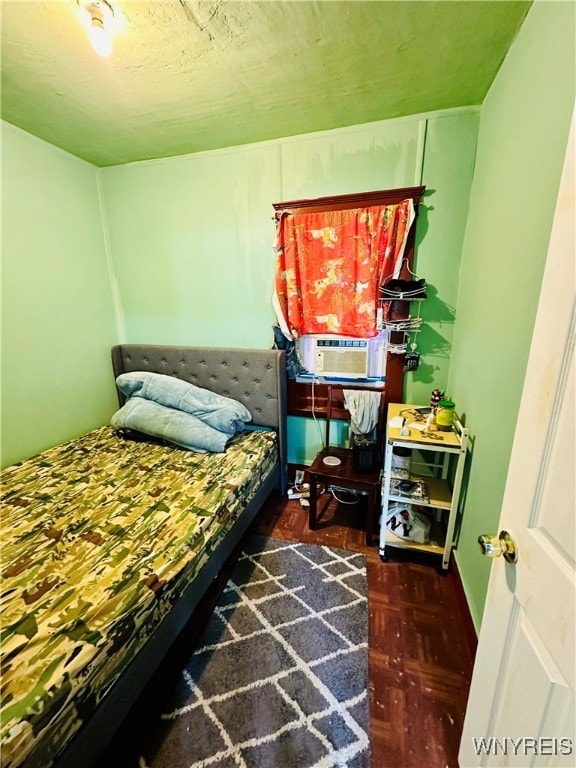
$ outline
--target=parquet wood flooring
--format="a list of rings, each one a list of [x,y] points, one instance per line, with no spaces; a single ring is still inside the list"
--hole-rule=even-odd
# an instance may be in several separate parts
[[[371,768],[458,768],[457,757],[475,650],[475,639],[463,605],[464,601],[458,576],[454,571],[442,577],[433,565],[410,562],[380,562],[377,547],[366,547],[363,510],[356,505],[345,506],[330,500],[321,515],[318,530],[310,531],[307,524],[307,511],[297,502],[273,493],[254,521],[252,530],[279,538],[318,544],[366,553],[369,614],[369,680],[371,747]],[[108,747],[97,762],[97,768],[127,768],[126,749],[150,723],[152,727],[159,715],[158,703],[180,677],[182,665],[201,635],[235,564],[236,552],[230,558],[191,617],[190,621],[164,660]],[[324,506],[328,496],[322,496],[319,510]]]
[[[365,546],[364,517],[361,505],[341,505],[329,497],[323,497],[320,507],[325,506],[318,529],[310,532],[307,525],[307,511],[297,502],[273,495],[258,516],[255,527],[262,534],[362,552],[367,556],[369,616],[369,660],[372,768],[458,768],[457,756],[475,653],[475,638],[454,565],[447,575],[441,575],[433,564],[391,560],[382,564],[376,547]]]

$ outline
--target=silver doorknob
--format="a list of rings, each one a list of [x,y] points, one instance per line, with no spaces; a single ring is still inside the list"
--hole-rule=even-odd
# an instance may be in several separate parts
[[[518,552],[516,544],[508,532],[503,530],[498,535],[488,534],[478,536],[478,542],[482,554],[489,557],[495,558],[502,555],[507,562],[514,563],[518,560]]]

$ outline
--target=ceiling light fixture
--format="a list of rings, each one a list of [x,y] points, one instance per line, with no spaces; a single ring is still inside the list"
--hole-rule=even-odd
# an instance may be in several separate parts
[[[110,30],[114,16],[114,12],[112,6],[105,0],[87,0],[81,3],[84,9],[89,16],[89,23],[88,34],[91,45],[95,52],[104,57],[108,57],[112,52],[113,48]]]

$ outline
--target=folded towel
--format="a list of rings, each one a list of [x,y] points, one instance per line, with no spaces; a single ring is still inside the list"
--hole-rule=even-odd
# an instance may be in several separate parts
[[[376,426],[378,422],[379,409],[381,397],[381,393],[372,391],[360,390],[343,390],[345,406],[351,415],[351,432],[358,434],[369,434]]]

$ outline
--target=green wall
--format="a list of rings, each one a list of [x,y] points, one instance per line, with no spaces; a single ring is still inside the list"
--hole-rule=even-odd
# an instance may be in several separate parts
[[[448,389],[465,415],[473,437],[473,453],[457,559],[474,619],[480,625],[491,562],[479,554],[476,542],[478,534],[496,532],[546,255],[574,99],[575,45],[575,4],[544,2],[533,5],[482,107],[476,165],[460,275],[456,322]]]
[[[407,376],[407,398],[426,402],[432,387],[446,385],[457,289],[456,280],[473,166],[479,110],[470,108],[376,123],[213,152],[98,170],[8,125],[3,134],[4,229],[3,460],[4,466],[107,421],[115,403],[109,373],[108,348],[117,341],[268,348],[271,344],[274,228],[272,201],[423,184],[429,187],[419,215],[417,269],[429,281],[431,298],[422,309],[425,322],[422,368]],[[320,446],[320,431],[311,419],[289,418],[289,459],[309,463]],[[124,314],[116,319],[112,292],[119,288]],[[107,274],[108,246],[112,257],[114,274]],[[42,402],[35,396],[41,368]],[[336,424],[337,439],[345,440],[346,430]],[[100,211],[99,186],[106,208]]]
[[[224,150],[101,169],[111,248],[125,312],[127,341],[268,348],[272,340],[271,328],[274,318],[271,301],[275,261],[273,249],[274,229],[272,202],[424,184],[429,188],[419,216],[417,268],[430,282],[432,295],[421,311],[426,322],[421,369],[407,376],[407,397],[426,402],[433,387],[446,385],[458,286],[457,277],[473,169],[478,118],[478,109],[466,109],[380,122]],[[289,417],[289,461],[309,463],[320,446],[320,432],[312,420]]]
[[[110,346],[117,341],[114,310],[100,214],[96,168],[10,125],[2,123],[2,466],[6,466],[103,424],[109,419],[115,404],[115,395],[109,360]]]
[[[460,263],[469,205],[470,190],[473,178],[479,115],[477,111],[466,111],[459,113],[445,113],[427,121],[422,176],[422,181],[427,190],[418,217],[416,235],[416,274],[427,279],[427,300],[419,306],[424,321],[421,332],[415,337],[422,356],[420,365],[417,371],[405,375],[405,402],[428,404],[432,389],[446,389],[448,378],[455,321],[455,310],[458,296]]]

